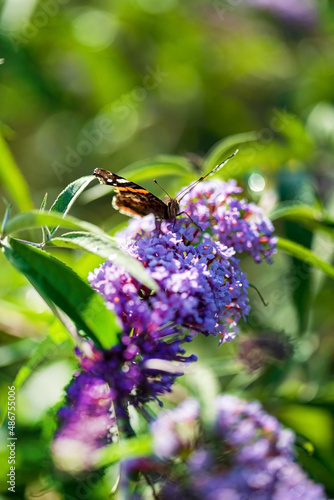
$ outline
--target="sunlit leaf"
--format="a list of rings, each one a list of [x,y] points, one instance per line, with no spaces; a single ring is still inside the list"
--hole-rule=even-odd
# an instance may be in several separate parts
[[[153,440],[152,435],[144,435],[142,436],[130,438],[113,443],[99,450],[96,455],[96,464],[101,467],[114,463],[126,458],[143,457],[152,454],[153,450]]]
[[[208,172],[223,161],[235,150],[242,145],[251,142],[251,143],[257,140],[257,136],[255,132],[250,132],[248,133],[243,133],[230,136],[217,143],[209,152],[205,158],[203,167],[204,173]],[[228,169],[230,175],[238,175],[238,159],[234,157],[233,161],[233,165],[228,165],[221,171],[221,175],[224,177]]]
[[[45,209],[47,201],[48,196],[48,192],[47,194],[46,192],[43,198],[42,202],[40,206],[40,210],[42,213]]]
[[[118,265],[123,267],[140,282],[144,284],[153,290],[157,290],[157,285],[155,281],[150,278],[146,273],[144,268],[140,263],[118,247],[115,239],[106,235],[98,235],[86,232],[73,232],[64,234],[61,237],[55,238],[51,241],[53,245],[61,247],[76,248],[85,250],[100,256],[113,262]]]
[[[49,212],[56,212],[61,214],[66,215],[72,206],[75,201],[78,197],[85,189],[95,178],[94,176],[86,176],[78,179],[68,185],[59,195],[51,207]],[[51,236],[54,234],[59,226],[55,226],[54,228],[50,229]]]
[[[220,171],[219,176],[223,178],[238,177],[256,168],[261,168],[261,170],[271,172],[273,168],[277,169],[286,163],[293,161],[296,169],[296,160],[305,160],[309,158],[314,148],[314,142],[306,130],[302,122],[297,117],[282,110],[274,109],[271,117],[268,121],[268,126],[258,131],[233,135],[226,138],[216,144],[208,154],[204,162],[204,173],[208,172],[227,157],[236,148],[240,149],[239,154]]]
[[[16,164],[11,152],[2,136],[0,134],[0,178],[1,182],[7,190],[16,206],[21,210],[28,210],[32,209],[32,203],[28,187],[25,180]]]
[[[278,206],[270,215],[270,219],[273,221],[281,219],[285,219],[295,221],[313,230],[317,230],[324,231],[334,237],[334,219],[327,214],[316,208],[305,205],[287,205]]]
[[[39,249],[10,238],[2,242],[3,250],[5,255],[12,265],[26,277],[49,305],[53,304],[62,310],[87,337],[91,338],[96,345],[108,348],[117,343],[117,336],[120,331],[120,327],[114,315],[107,309],[101,296],[97,293],[70,268],[63,263]]]
[[[3,200],[6,205],[6,209],[5,212],[1,226],[1,233],[4,234],[8,221],[10,218],[10,217],[12,206],[13,205],[9,204],[8,203],[5,199]]]
[[[278,239],[277,246],[281,251],[306,262],[314,267],[318,268],[330,277],[334,279],[334,267],[329,264],[321,259],[314,253],[312,251],[301,245],[281,237]]]
[[[5,234],[10,234],[18,231],[45,226],[56,225],[73,229],[87,231],[99,234],[104,234],[102,230],[99,227],[87,222],[82,221],[76,218],[69,216],[63,216],[57,213],[41,212],[37,210],[32,210],[32,211],[20,213],[9,220],[6,229]]]

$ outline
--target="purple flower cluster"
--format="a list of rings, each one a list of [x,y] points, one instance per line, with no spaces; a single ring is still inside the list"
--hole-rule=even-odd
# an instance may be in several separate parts
[[[77,448],[83,443],[84,449],[94,451],[113,438],[110,430],[115,419],[127,419],[127,408],[129,404],[142,408],[144,404],[170,391],[176,377],[183,374],[182,365],[196,360],[195,356],[185,356],[183,344],[199,334],[219,336],[220,343],[232,340],[237,333],[239,320],[246,317],[249,311],[247,291],[248,283],[235,256],[236,252],[246,250],[259,262],[261,254],[268,260],[274,249],[271,226],[256,207],[232,196],[241,192],[235,183],[202,183],[184,198],[184,209],[191,216],[157,223],[152,215],[131,224],[120,234],[122,249],[143,265],[147,273],[158,284],[158,290],[153,292],[129,274],[126,269],[108,261],[88,276],[91,286],[104,297],[108,308],[118,316],[123,328],[118,344],[103,352],[87,344],[85,353],[79,352],[81,372],[68,387],[66,406],[59,413],[61,423],[53,448],[59,457],[60,443],[74,443]],[[90,425],[94,430],[86,441]],[[98,388],[101,388],[101,405],[98,397]],[[81,468],[89,466],[83,461]]]
[[[127,247],[129,253],[144,265],[148,275],[156,281],[160,290],[154,293],[144,287],[125,270],[108,261],[88,277],[92,286],[105,297],[109,308],[117,314],[121,321],[126,334],[139,335],[145,333],[156,339],[160,339],[187,330],[193,333],[220,335],[223,341],[231,340],[235,335],[239,318],[247,316],[249,309],[247,295],[248,283],[245,274],[241,272],[238,262],[233,256],[234,250],[206,237],[195,246],[187,244],[179,232],[164,233],[157,235],[142,234],[136,241],[131,240]]]
[[[254,204],[234,196],[241,193],[242,189],[236,185],[236,181],[232,180],[225,183],[221,181],[212,181],[200,183],[185,196],[181,205],[181,209],[188,213],[191,217],[201,228],[210,230],[218,241],[229,248],[233,248],[236,253],[246,252],[257,262],[261,262],[261,256],[271,264],[271,256],[276,250],[276,239],[273,235],[273,226],[269,219],[263,216],[261,208]]]
[[[168,459],[178,454],[183,454],[185,450],[193,448],[195,443],[198,432],[198,426],[200,414],[200,407],[198,401],[192,399],[188,399],[172,410],[166,410],[160,413],[157,419],[151,425],[151,430],[154,440],[154,452],[157,457]]]
[[[144,334],[134,338],[124,335],[117,346],[103,352],[90,347],[87,342],[85,354],[77,350],[79,356],[81,371],[75,374],[66,391],[66,404],[58,411],[59,425],[52,447],[53,454],[59,467],[70,470],[82,470],[94,467],[94,451],[111,442],[114,435],[112,429],[118,420],[128,420],[127,411],[128,404],[138,407],[151,400],[163,394],[170,391],[176,377],[184,374],[179,364],[196,360],[195,356],[185,357],[181,344],[190,340],[190,337],[175,338],[167,342],[152,339]]]
[[[171,479],[173,472],[164,479],[161,495],[161,499],[170,498],[212,500],[219,498],[234,500],[326,500],[322,486],[312,482],[294,460],[294,451],[293,446],[295,437],[292,431],[283,428],[275,418],[264,411],[257,402],[248,403],[230,395],[222,395],[215,400],[214,411],[215,416],[213,425],[199,440],[200,414],[197,402],[190,400],[184,402],[174,410],[168,410],[161,413],[151,427],[154,443],[154,450],[157,457],[170,460],[181,456],[185,462],[182,480],[176,481]],[[136,470],[145,465],[145,461],[135,459],[128,464],[128,470]],[[146,467],[154,472],[154,463],[161,470],[160,461],[156,458],[146,459]]]
[[[92,373],[77,372],[67,389],[66,405],[59,410],[58,414],[60,425],[52,445],[52,450],[55,462],[59,468],[72,471],[90,468],[94,463],[94,453],[96,449],[107,444],[111,439],[110,431],[115,421],[111,412],[113,395],[112,390],[103,378],[96,377]]]

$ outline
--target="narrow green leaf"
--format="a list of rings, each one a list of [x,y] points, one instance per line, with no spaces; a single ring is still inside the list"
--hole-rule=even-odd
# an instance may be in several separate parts
[[[48,227],[47,226],[43,226],[45,227],[42,227],[43,244],[51,238],[51,235]],[[46,206],[48,194],[49,193],[45,193],[45,194],[40,207],[40,212],[43,212]]]
[[[304,204],[311,208],[315,208],[316,198],[314,188],[314,184],[308,172],[302,171],[291,171],[287,168],[283,168],[278,175],[278,193],[282,204]],[[311,266],[294,257],[293,257],[290,263],[290,273],[298,275],[302,275],[303,278],[298,281],[291,291],[292,300],[297,314],[298,324],[298,330],[301,335],[306,332],[309,321],[310,307],[312,295],[312,288]],[[289,240],[311,250],[314,234],[311,230],[299,221],[289,220],[285,219],[283,222],[285,237]]]
[[[17,215],[10,219],[6,227],[6,235],[19,231],[44,226],[57,225],[71,229],[87,231],[99,234],[104,234],[100,228],[94,225],[70,216],[63,216],[57,213],[41,212],[37,210],[33,210],[28,212],[24,212]]]
[[[82,192],[92,181],[96,179],[93,175],[82,177],[69,184],[59,195],[51,207],[49,212],[56,212],[61,214],[66,215],[75,201]],[[49,228],[52,236],[54,234],[59,226],[53,228]]]
[[[134,437],[107,445],[96,453],[96,466],[101,467],[106,466],[124,459],[132,457],[142,457],[151,455],[153,452],[153,440],[152,435],[144,435],[142,436]]]
[[[51,207],[49,212],[56,212],[66,214],[69,210],[73,204],[75,200],[81,193],[92,181],[97,178],[92,175],[82,177],[69,184],[59,195]]]
[[[15,268],[21,272],[32,284],[48,304],[52,303],[62,310],[74,323],[78,329],[83,331],[98,346],[109,348],[117,343],[117,334],[121,331],[116,318],[107,308],[101,296],[99,295],[68,266],[41,250],[11,238],[7,238],[2,243],[3,250],[7,258]]]
[[[3,220],[1,226],[1,234],[4,234],[8,221],[10,217],[12,206],[12,205],[8,203],[4,198],[3,200],[6,205],[6,209]]]
[[[277,247],[284,252],[294,257],[304,261],[313,266],[321,270],[330,277],[334,279],[334,267],[329,264],[321,259],[315,254],[312,251],[301,245],[281,237],[278,238]]]
[[[270,219],[273,221],[281,219],[288,219],[299,223],[313,230],[319,230],[328,233],[332,236],[334,236],[334,219],[322,211],[316,208],[305,205],[285,205],[285,204],[276,208],[270,215]]]
[[[11,152],[2,136],[0,134],[0,180],[9,193],[14,203],[21,211],[33,209],[28,187],[19,169],[16,164]]]
[[[90,252],[112,261],[116,264],[123,267],[140,282],[153,290],[157,290],[157,283],[147,275],[144,268],[140,263],[118,247],[115,239],[107,235],[98,235],[86,232],[72,232],[64,234],[60,237],[53,239],[51,243],[56,246],[82,249]]]
[[[48,193],[45,193],[45,194],[40,207],[40,211],[43,212],[45,209],[47,201],[48,195]]]

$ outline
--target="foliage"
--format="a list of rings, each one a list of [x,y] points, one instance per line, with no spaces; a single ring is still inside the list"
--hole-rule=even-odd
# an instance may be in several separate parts
[[[130,416],[136,435],[106,448],[96,472],[67,474],[54,470],[49,448],[55,429],[55,416],[77,363],[72,349],[88,338],[99,348],[109,348],[118,343],[122,325],[87,282],[87,274],[108,258],[153,291],[157,286],[141,264],[118,246],[114,236],[125,220],[110,208],[110,190],[91,185],[94,166],[115,171],[159,194],[153,177],[171,194],[206,173],[238,147],[240,153],[214,179],[238,178],[248,197],[264,209],[274,224],[279,241],[273,265],[259,268],[249,257],[243,256],[240,266],[268,305],[264,306],[257,291],[249,288],[250,312],[237,340],[219,347],[215,338],[195,338],[186,354],[196,353],[199,359],[183,377],[179,377],[173,393],[162,399],[168,409],[190,395],[201,401],[204,424],[210,425],[212,400],[223,391],[263,403],[264,409],[297,434],[298,461],[313,480],[323,484],[329,497],[334,497],[333,420],[333,223],[332,162],[334,129],[332,55],[334,9],[330,2],[318,1],[311,16],[305,12],[292,19],[291,14],[254,8],[257,2],[149,0],[123,1],[102,0],[99,4],[51,1],[29,2],[21,18],[6,1],[1,11],[2,71],[2,136],[0,142],[0,179],[4,197],[1,243],[0,304],[2,420],[6,418],[8,386],[17,385],[17,459],[16,494],[7,491],[6,477],[1,477],[2,498],[18,499],[56,490],[61,498],[81,497],[83,487],[90,498],[105,498],[118,482],[119,458],[148,456],[153,447],[142,413]],[[8,468],[6,448],[1,452],[1,470]],[[146,412],[153,418],[159,409],[150,402]]]

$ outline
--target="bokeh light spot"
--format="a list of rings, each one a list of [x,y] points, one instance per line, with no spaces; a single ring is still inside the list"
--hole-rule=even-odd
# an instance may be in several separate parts
[[[263,190],[265,187],[265,181],[261,174],[255,173],[254,173],[250,175],[248,182],[249,188],[253,191],[258,192],[263,191]]]
[[[112,16],[108,13],[97,10],[88,10],[77,16],[72,23],[74,35],[79,42],[85,45],[98,50],[105,48],[111,44],[116,35],[118,23],[114,16]]]

